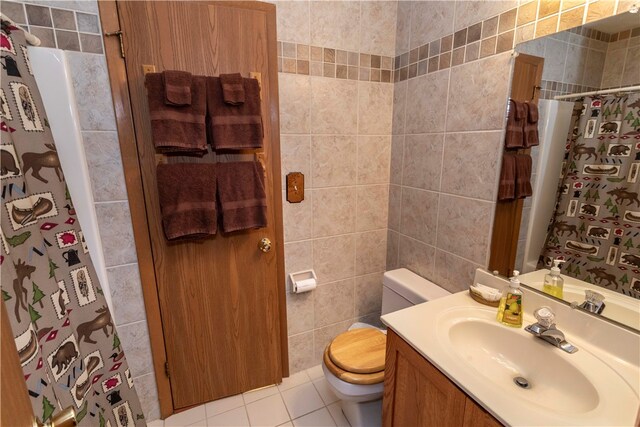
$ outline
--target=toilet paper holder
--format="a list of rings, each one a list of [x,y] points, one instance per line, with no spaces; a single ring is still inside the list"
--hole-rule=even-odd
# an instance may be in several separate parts
[[[314,270],[310,269],[311,270],[306,270],[289,274],[289,278],[291,282],[292,288],[292,293],[302,293],[310,291],[316,288],[317,284],[317,277]]]

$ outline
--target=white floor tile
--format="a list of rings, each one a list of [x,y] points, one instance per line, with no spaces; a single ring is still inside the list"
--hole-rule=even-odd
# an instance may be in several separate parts
[[[213,427],[219,426],[220,427],[234,427],[238,426],[242,427],[246,427],[250,426],[249,420],[247,414],[245,407],[243,405],[239,407],[225,412],[216,416],[208,418],[207,422],[208,426]]]
[[[206,419],[193,423],[194,424],[189,424],[188,427],[207,427],[207,423]]]
[[[160,419],[159,419],[147,423],[147,427],[163,427],[164,425],[164,421]]]
[[[326,406],[333,419],[338,427],[351,427],[351,425],[342,412],[342,408],[340,406],[340,402],[337,402],[328,406]]]
[[[292,419],[300,417],[321,408],[325,405],[316,389],[312,383],[307,383],[282,392],[282,396],[288,411]]]
[[[337,403],[332,404],[327,407],[333,419],[338,427],[351,427],[348,421],[344,415],[341,408],[340,402],[335,402]]]
[[[281,392],[311,381],[306,371],[302,371],[283,379],[282,383],[278,385],[278,388]]]
[[[322,369],[322,365],[317,365],[317,366],[307,369],[307,373],[311,379],[312,380],[314,380],[320,378],[324,376],[324,373]]]
[[[243,393],[242,397],[243,396],[245,404],[248,404],[264,398],[278,393],[278,388],[274,385],[258,389]]]
[[[242,395],[238,394],[233,396],[228,397],[214,401],[206,403],[205,408],[207,418],[209,418],[240,407],[244,406],[244,401]]]
[[[288,422],[283,424],[277,427],[293,427],[293,425],[291,421]]]
[[[200,421],[206,420],[206,416],[204,404],[190,409],[186,411],[175,414],[166,419],[164,425],[166,427],[182,427],[191,425]]]
[[[294,427],[335,427],[336,424],[330,414],[326,408],[321,409],[316,411],[299,418],[293,420]]]
[[[290,420],[290,418],[282,398],[276,389],[276,394],[248,404],[246,406],[250,422],[252,426],[277,426]]]
[[[339,399],[334,393],[331,389],[325,378],[321,378],[313,381],[313,383],[321,397],[325,405],[328,405],[338,401]]]

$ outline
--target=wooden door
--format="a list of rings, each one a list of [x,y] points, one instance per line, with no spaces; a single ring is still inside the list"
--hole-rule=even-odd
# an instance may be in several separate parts
[[[8,316],[4,302],[2,301],[0,324],[1,328],[0,370],[0,380],[1,384],[0,393],[0,427],[32,427],[35,418],[29,397],[25,381]]]
[[[517,247],[524,199],[516,199],[511,201],[497,201],[494,222],[489,267],[489,271],[496,271],[505,276],[512,276],[517,254]],[[511,99],[519,101],[527,101],[538,104],[544,62],[544,58],[519,53],[515,60],[514,71],[511,88]],[[527,149],[522,151],[527,153],[531,150]]]
[[[135,144],[146,214],[142,219],[132,211],[137,236],[147,226],[155,278],[143,274],[143,287],[155,286],[159,306],[173,408],[178,409],[279,382],[287,371],[281,202],[275,9],[273,5],[246,2],[163,2],[117,1],[117,9],[125,54],[126,76],[136,140],[121,140],[121,145]],[[268,228],[217,236],[198,242],[171,243],[164,239],[156,183],[156,165],[158,161],[198,161],[253,160],[254,154],[207,155],[203,158],[174,157],[157,155],[152,142],[143,69],[143,65],[152,65],[157,72],[171,69],[188,71],[198,75],[216,76],[222,73],[240,72],[247,78],[251,72],[260,74],[265,144],[262,159],[266,172],[265,182],[268,204]],[[135,180],[138,172],[126,166],[132,162],[124,157],[130,148],[122,147],[127,180]],[[265,237],[272,241],[274,249],[267,253],[259,251],[258,242]],[[149,306],[155,304],[148,288],[145,292],[145,303]],[[165,357],[154,350],[154,362],[158,373],[156,359]],[[129,183],[129,194],[135,194],[134,184]]]

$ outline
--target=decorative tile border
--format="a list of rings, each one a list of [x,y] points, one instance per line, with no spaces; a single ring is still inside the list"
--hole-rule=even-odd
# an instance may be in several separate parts
[[[553,100],[555,96],[556,96],[600,90],[600,88],[583,85],[546,80],[541,80],[541,89],[539,94],[541,99]]]
[[[534,0],[490,18],[430,42],[394,57],[394,82],[402,81],[511,50],[516,44],[562,31],[568,30],[585,37],[602,41],[613,41],[621,37],[631,37],[634,30],[624,31],[616,35],[611,35],[594,30],[578,27],[582,24],[613,15],[617,5],[617,1],[602,0],[588,3],[584,0],[564,1],[562,7],[560,0]]]
[[[599,87],[594,87],[583,85],[546,80],[542,80],[541,83],[540,98],[553,100],[555,96],[558,96],[586,92],[606,90],[621,88],[625,86]]]
[[[610,35],[610,42],[615,42],[621,40],[627,39],[632,37],[636,37],[640,36],[640,25],[639,27],[629,30],[624,31]]]
[[[285,73],[318,76],[342,79],[388,83],[393,83],[393,58],[386,56],[354,52],[324,47],[278,41],[278,70]]]
[[[2,0],[2,11],[17,23],[22,25],[41,40],[43,47],[50,47],[73,51],[103,54],[103,47],[98,14],[75,11],[71,10]]]

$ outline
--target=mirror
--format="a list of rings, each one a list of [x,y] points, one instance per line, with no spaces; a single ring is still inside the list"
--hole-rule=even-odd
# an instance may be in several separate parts
[[[605,296],[603,316],[640,331],[640,39],[640,14],[625,13],[576,28],[519,44],[514,48],[517,52],[544,58],[539,105],[539,146],[531,148],[533,195],[524,200],[515,268],[522,272],[521,283],[540,290],[555,257],[566,261],[562,266],[562,275],[566,277],[562,299],[569,303],[585,301],[585,290],[595,291]],[[613,88],[620,88],[608,94],[575,95]]]

